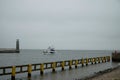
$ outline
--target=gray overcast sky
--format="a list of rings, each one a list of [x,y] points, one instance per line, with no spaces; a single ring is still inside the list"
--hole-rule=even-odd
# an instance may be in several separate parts
[[[23,49],[44,49],[52,45],[57,49],[90,49],[88,50],[93,49],[91,50],[98,49],[96,50],[103,49],[109,49],[107,50],[119,49],[120,51],[120,0],[0,0],[0,48],[10,48],[15,47],[15,42],[17,38],[20,39],[20,47]]]

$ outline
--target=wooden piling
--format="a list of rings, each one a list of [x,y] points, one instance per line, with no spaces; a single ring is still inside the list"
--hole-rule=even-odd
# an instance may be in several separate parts
[[[72,60],[70,60],[69,63],[69,69],[72,69]]]
[[[88,64],[88,58],[86,58],[86,67]]]
[[[107,60],[109,63],[110,59],[110,56],[107,56]]]
[[[98,57],[98,63],[100,63],[100,57]]]
[[[28,78],[31,78],[32,66],[30,63],[28,66]]]
[[[61,64],[62,70],[63,72],[64,68],[65,62],[63,60]]]
[[[55,72],[56,64],[56,62],[53,62],[52,65],[52,72]]]
[[[106,57],[104,57],[104,61],[106,62]]]
[[[104,63],[104,57],[100,57],[102,58],[102,63]]]
[[[75,60],[75,68],[77,68],[78,62],[78,60]]]
[[[96,65],[96,58],[94,58],[94,62]]]
[[[91,58],[91,64],[93,64],[94,60],[95,59]]]
[[[44,71],[44,64],[41,64],[40,67],[40,74],[43,75]]]
[[[16,68],[15,66],[12,66],[12,71],[11,80],[15,80]]]
[[[82,68],[84,65],[84,59],[82,57],[81,64],[82,62]]]

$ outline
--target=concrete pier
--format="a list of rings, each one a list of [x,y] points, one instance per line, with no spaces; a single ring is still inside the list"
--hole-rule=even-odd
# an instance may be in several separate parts
[[[16,48],[0,48],[0,53],[19,53],[20,52],[19,45],[19,39],[17,39],[16,42]]]

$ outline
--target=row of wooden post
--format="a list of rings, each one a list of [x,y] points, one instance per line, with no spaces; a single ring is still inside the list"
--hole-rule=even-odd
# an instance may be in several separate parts
[[[93,64],[96,64],[97,62],[100,63],[101,61],[100,62],[100,58],[99,56],[96,62],[96,58],[90,58],[88,59],[87,57],[85,62],[83,58],[81,60],[82,67],[83,67],[85,63],[86,65],[87,66],[90,61],[92,65]],[[15,80],[16,68],[14,65],[12,68],[12,71],[11,80]],[[30,63],[28,66],[28,78],[31,78],[32,66]],[[40,74],[43,75],[44,71],[44,63],[40,64]],[[102,62],[104,62],[108,61],[109,63],[110,59],[110,56],[106,56],[108,57],[103,57],[101,58]],[[53,62],[52,65],[52,72],[55,72],[56,64],[56,62]],[[64,70],[65,66],[65,61],[63,61],[61,62],[61,66],[62,72]],[[68,65],[70,70],[71,68],[72,70],[72,60],[70,60]],[[75,60],[75,65],[74,63],[75,67],[76,69],[78,65],[78,60]]]

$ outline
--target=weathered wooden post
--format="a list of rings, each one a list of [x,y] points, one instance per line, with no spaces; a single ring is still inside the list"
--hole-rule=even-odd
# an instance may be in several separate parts
[[[28,66],[28,78],[31,78],[32,66],[30,63]]]
[[[107,60],[109,63],[110,59],[110,56],[107,56]]]
[[[77,68],[78,62],[78,60],[75,60],[75,68]]]
[[[15,66],[12,66],[12,71],[11,80],[15,80],[16,68]]]
[[[93,64],[94,60],[95,59],[91,58],[91,64]]]
[[[69,69],[72,69],[72,60],[70,60],[69,63]]]
[[[86,67],[88,64],[88,58],[86,58]]]
[[[44,64],[41,64],[40,67],[40,74],[43,75],[44,71]]]
[[[82,62],[82,68],[84,65],[84,59],[82,57],[81,64]]]
[[[94,61],[96,65],[96,58],[94,58]]]
[[[55,72],[56,64],[56,62],[53,62],[52,65],[52,72]]]
[[[100,63],[100,57],[98,57],[98,63]]]
[[[104,62],[106,62],[106,57],[104,57]]]
[[[62,68],[62,72],[64,69],[65,62],[63,60],[61,64]]]
[[[104,61],[104,57],[100,57],[102,58],[102,64]]]

